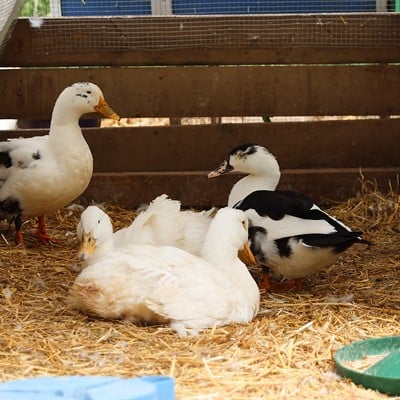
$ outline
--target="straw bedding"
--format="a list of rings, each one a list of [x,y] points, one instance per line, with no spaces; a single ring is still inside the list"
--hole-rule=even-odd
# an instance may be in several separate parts
[[[343,204],[331,205],[330,211],[352,227],[363,230],[365,238],[376,243],[372,247],[354,246],[338,262],[325,270],[306,279],[303,289],[298,292],[262,294],[261,311],[252,323],[245,325],[232,325],[207,331],[195,338],[181,339],[166,327],[139,327],[125,322],[96,320],[81,314],[68,305],[68,291],[77,273],[75,228],[81,211],[78,207],[66,208],[48,218],[50,231],[62,241],[50,247],[38,245],[32,234],[34,221],[28,221],[24,227],[28,249],[14,249],[13,230],[6,223],[0,225],[0,296],[1,319],[0,334],[0,380],[46,375],[91,374],[130,377],[154,374],[172,375],[176,380],[176,394],[178,399],[326,399],[384,399],[386,395],[362,388],[336,375],[332,355],[341,346],[363,338],[400,334],[400,295],[398,290],[400,277],[399,232],[400,227],[399,196],[394,190],[384,195],[376,190],[373,185],[365,183],[362,195]],[[134,216],[134,211],[105,205],[117,228],[127,225]]]

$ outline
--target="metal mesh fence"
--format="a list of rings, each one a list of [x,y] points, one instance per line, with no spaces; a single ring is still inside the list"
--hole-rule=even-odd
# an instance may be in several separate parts
[[[79,16],[102,15],[149,15],[153,14],[174,15],[198,15],[221,14],[256,14],[279,13],[315,13],[338,12],[366,12],[387,11],[394,7],[390,1],[376,0],[255,0],[210,0],[206,1],[196,0],[51,0],[53,11],[62,15]]]
[[[42,25],[42,20],[32,20],[32,24],[39,29],[32,29],[32,42],[34,51],[46,53],[100,50],[123,50],[136,48],[154,50],[187,48],[210,46],[215,47],[239,47],[248,46],[259,48],[270,46],[296,47],[305,46],[325,47],[352,46],[391,46],[400,44],[400,32],[396,22],[390,16],[399,4],[400,0],[233,0],[215,0],[211,1],[191,0],[40,0],[49,2],[51,14]],[[114,16],[114,19],[100,19],[95,16]],[[378,24],[375,17],[378,13],[389,18],[381,17]],[[321,14],[325,14],[323,19],[319,18]]]

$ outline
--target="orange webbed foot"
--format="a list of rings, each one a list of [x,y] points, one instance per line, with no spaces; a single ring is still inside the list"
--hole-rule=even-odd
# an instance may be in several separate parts
[[[263,273],[263,278],[261,282],[259,283],[259,287],[260,289],[264,289],[269,292],[279,292],[296,291],[301,289],[302,287],[302,279],[300,278],[291,280],[287,280],[281,283],[271,283],[269,280],[268,274],[267,273]]]
[[[48,245],[49,244],[60,242],[60,240],[52,237],[47,233],[46,229],[44,216],[39,216],[38,219],[38,226],[36,231],[35,232],[35,236],[37,236],[40,242],[41,242]]]

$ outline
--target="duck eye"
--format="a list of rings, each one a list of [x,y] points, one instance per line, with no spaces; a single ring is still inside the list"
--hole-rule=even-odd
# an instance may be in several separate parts
[[[98,223],[99,225],[101,221],[99,220],[101,219],[98,219]]]
[[[86,93],[89,94],[93,93],[92,92],[88,90]]]

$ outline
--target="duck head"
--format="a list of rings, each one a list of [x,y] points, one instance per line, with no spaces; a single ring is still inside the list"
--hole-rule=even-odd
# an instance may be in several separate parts
[[[57,121],[62,121],[62,118],[69,115],[77,118],[87,113],[98,112],[107,118],[118,120],[120,119],[119,115],[115,113],[107,103],[101,90],[97,85],[91,82],[78,82],[64,89],[58,97],[53,110],[53,119]]]
[[[218,262],[220,258],[226,260],[232,257],[237,258],[238,254],[241,260],[250,264],[255,264],[255,259],[250,249],[248,238],[248,232],[249,222],[247,217],[243,211],[238,209],[234,209],[230,207],[224,207],[217,212],[209,227],[202,249],[202,256],[208,260],[214,262]]]
[[[96,206],[89,206],[82,212],[80,221],[77,226],[77,236],[81,243],[78,252],[78,260],[85,261],[94,256],[95,252],[99,256],[113,249],[113,229],[111,221],[108,215]]]
[[[275,158],[265,147],[255,144],[242,144],[232,149],[228,154],[224,161],[220,165],[220,166],[208,174],[208,178],[212,178],[233,171],[250,174],[264,173],[267,168],[271,171],[279,171],[279,166]]]

